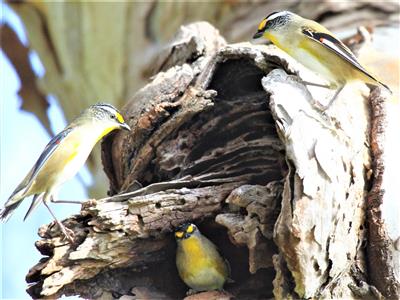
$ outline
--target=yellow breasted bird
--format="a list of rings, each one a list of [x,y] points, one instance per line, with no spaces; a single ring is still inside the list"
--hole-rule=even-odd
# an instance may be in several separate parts
[[[382,83],[361,65],[349,48],[345,45],[328,30],[317,22],[302,17],[288,11],[270,13],[259,25],[258,30],[253,37],[254,39],[262,37],[267,39],[311,70],[322,76],[330,85],[324,85],[306,82],[306,84],[329,88],[336,89],[335,94],[327,106],[328,108],[347,83],[354,80],[359,80],[372,85],[381,85],[391,92],[388,86]]]
[[[200,291],[221,290],[228,278],[230,271],[228,262],[222,258],[214,244],[202,234],[194,224],[189,223],[179,226],[174,234],[177,242],[176,263],[179,275],[186,285],[187,285],[196,292]]]
[[[96,143],[103,137],[112,131],[118,129],[122,129],[131,130],[125,122],[122,116],[118,110],[110,104],[99,103],[89,107],[60,133],[51,139],[37,161],[34,166],[8,199],[0,213],[0,219],[6,221],[25,198],[33,195],[33,199],[30,207],[24,218],[24,221],[41,201],[44,203],[65,235],[71,242],[73,241],[67,230],[57,219],[46,202],[81,203],[76,201],[62,201],[54,199],[61,184],[74,176],[84,164]]]

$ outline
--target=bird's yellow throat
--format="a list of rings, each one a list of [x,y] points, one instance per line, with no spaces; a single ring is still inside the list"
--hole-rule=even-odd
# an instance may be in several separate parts
[[[203,247],[202,247],[200,239],[194,236],[189,237],[189,238],[182,240],[182,246],[185,250],[185,252],[190,256],[188,257],[193,258],[193,262],[191,263],[198,264],[202,264],[205,258],[206,258]]]
[[[279,41],[277,37],[268,32],[265,32],[263,36],[265,38],[269,40],[275,45],[282,50],[288,53],[290,53],[289,49],[288,48],[283,46]]]
[[[119,127],[116,125],[112,126],[111,126],[105,129],[104,130],[100,135],[96,142],[96,143],[109,133],[114,130],[118,129]],[[121,114],[117,112],[116,115],[117,120],[122,124],[125,122],[124,119]]]

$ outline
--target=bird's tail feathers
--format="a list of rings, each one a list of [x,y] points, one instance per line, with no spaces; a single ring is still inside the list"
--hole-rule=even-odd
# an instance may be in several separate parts
[[[2,209],[1,208],[0,215],[0,220],[3,222],[7,222],[10,217],[13,213],[16,208],[21,204],[21,201],[17,201],[19,202],[15,202],[10,205],[6,206]]]
[[[389,94],[393,94],[392,90],[385,84],[380,81],[377,82],[387,90],[391,93]]]
[[[365,71],[365,70],[363,71],[362,71],[364,78],[364,82],[373,86],[380,86],[386,89],[391,94],[393,93],[391,89],[385,84],[381,81],[379,79],[377,76],[371,74],[371,73]]]
[[[31,214],[38,205],[39,204],[41,203],[44,194],[43,193],[41,194],[35,194],[33,198],[30,206],[23,220],[25,221],[27,217]]]
[[[7,221],[13,213],[16,208],[22,203],[22,200],[28,195],[25,195],[25,189],[21,189],[19,190],[17,189],[9,198],[0,212],[0,220],[4,222],[8,222]]]

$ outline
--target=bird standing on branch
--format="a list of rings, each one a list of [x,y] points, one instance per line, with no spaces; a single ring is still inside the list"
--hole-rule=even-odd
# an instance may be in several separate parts
[[[64,226],[58,220],[53,213],[47,203],[49,201],[63,203],[81,203],[77,201],[56,200],[55,196],[61,184],[73,177],[84,164],[93,148],[98,141],[113,130],[120,129],[130,130],[119,111],[110,104],[99,103],[89,107],[78,117],[60,133],[51,139],[37,161],[34,166],[8,199],[0,213],[0,219],[6,221],[26,197],[34,196],[30,207],[24,218],[24,221],[39,203],[43,202],[50,212],[64,234],[73,243],[73,239]]]
[[[329,107],[347,83],[356,80],[360,80],[366,83],[374,85],[381,85],[390,92],[390,88],[381,82],[361,65],[349,48],[345,45],[328,30],[317,22],[309,20],[288,11],[273,12],[259,23],[258,31],[253,36],[254,39],[262,37],[267,39],[311,70],[322,76],[330,85],[325,85],[307,82],[303,82],[308,85],[312,85],[337,90],[327,106]]]

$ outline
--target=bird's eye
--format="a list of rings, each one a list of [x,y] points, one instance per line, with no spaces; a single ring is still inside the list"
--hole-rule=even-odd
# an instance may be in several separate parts
[[[111,115],[111,119],[116,119],[116,116],[115,115]]]

